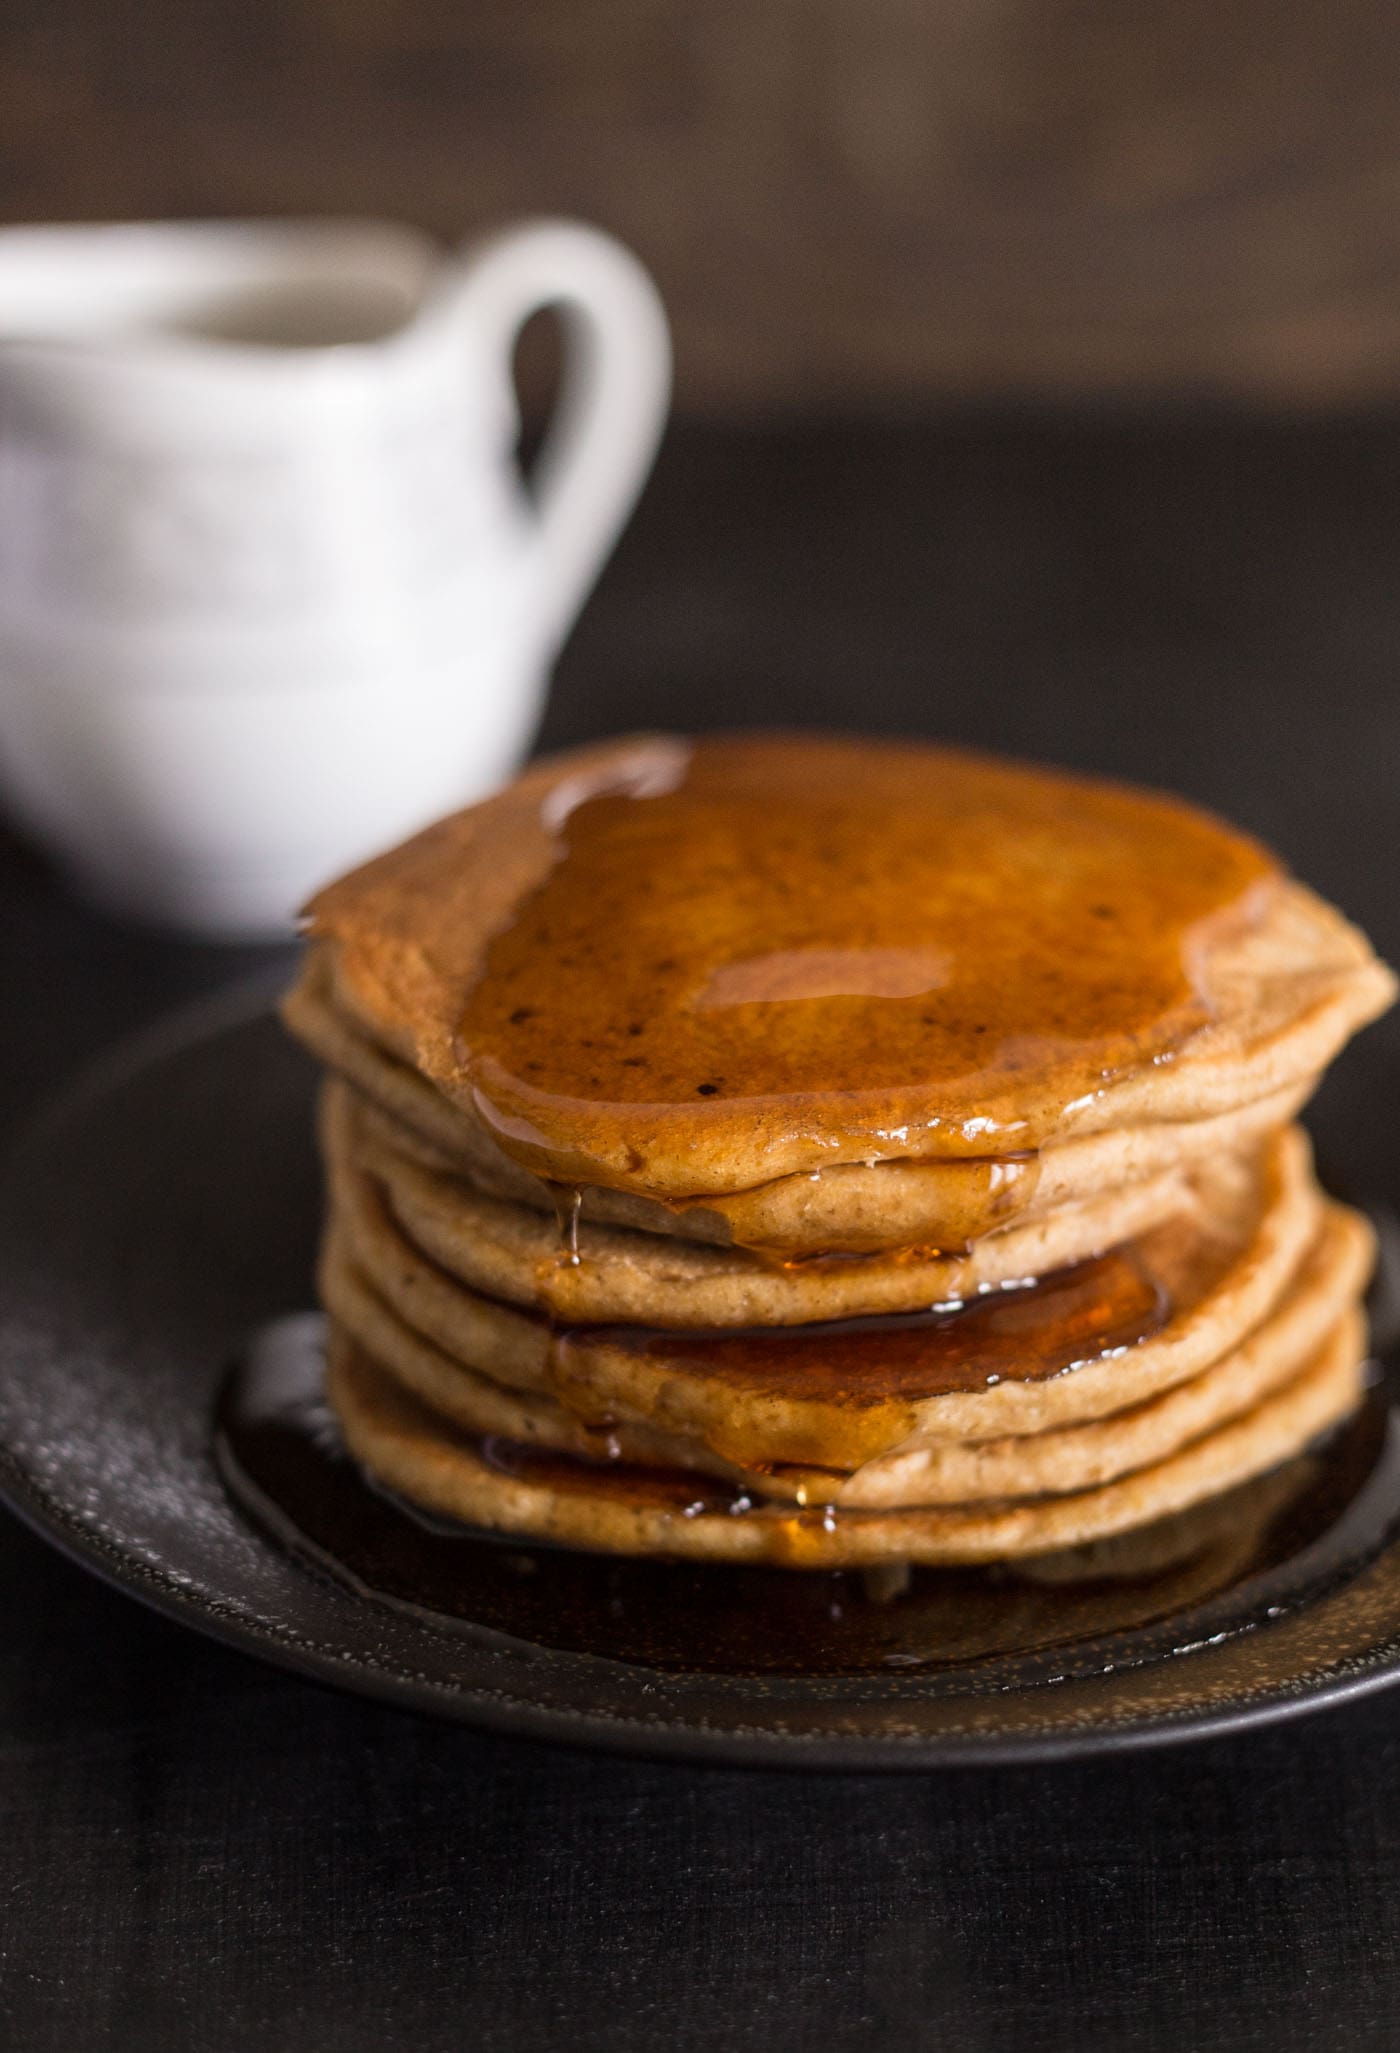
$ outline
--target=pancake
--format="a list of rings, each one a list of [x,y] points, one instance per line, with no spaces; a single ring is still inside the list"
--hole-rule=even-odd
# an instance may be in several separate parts
[[[1015,1580],[1031,1586],[1053,1586],[1071,1593],[1077,1585],[1156,1578],[1193,1566],[1192,1587],[1165,1592],[1161,1615],[1187,1609],[1199,1597],[1231,1587],[1242,1573],[1257,1567],[1267,1529],[1315,1486],[1324,1467],[1323,1451],[1315,1444],[1304,1452],[1241,1483],[1149,1523],[1051,1553],[1024,1558],[1013,1572]]]
[[[580,1191],[580,1219],[789,1257],[916,1246],[958,1253],[1013,1219],[1033,1221],[1086,1198],[1224,1154],[1239,1154],[1292,1118],[1315,1085],[1310,1076],[1249,1105],[1206,1119],[1158,1123],[1089,1135],[1031,1154],[1002,1158],[855,1163],[775,1180],[750,1190],[662,1202],[625,1191],[593,1187]],[[301,979],[284,1003],[284,1015],[299,1037],[364,1098],[366,1129],[431,1169],[462,1175],[484,1193],[555,1215],[560,1188],[511,1161],[481,1126],[465,1120],[446,1097],[337,1012],[329,996],[326,954],[313,950]]]
[[[902,1565],[1024,1561],[1051,1580],[1179,1542],[1250,1492],[1260,1505],[1362,1393],[1370,1227],[1319,1193],[1296,1113],[1347,1036],[1391,1003],[1396,983],[1360,935],[1246,835],[1167,796],[927,746],[760,735],[620,742],[557,759],[329,887],[311,906],[311,946],[284,1016],[329,1070],[320,1123],[330,1198],[319,1285],[331,1319],[327,1390],[351,1451],[374,1477],[423,1507],[502,1534],[607,1553],[902,1575]]]
[[[1059,1359],[1077,1359],[1076,1369],[1027,1379],[1016,1371],[1040,1353],[1043,1367],[1058,1366],[1038,1328],[1049,1315],[1043,1291],[996,1293],[975,1303],[1012,1329],[987,1337],[980,1360],[960,1350],[925,1360],[917,1325],[892,1355],[879,1329],[856,1340],[857,1360],[842,1362],[848,1328],[788,1329],[774,1340],[597,1327],[564,1328],[466,1289],[416,1250],[397,1225],[370,1178],[351,1170],[335,1184],[334,1229],[361,1273],[403,1320],[451,1356],[516,1387],[559,1396],[581,1419],[642,1421],[708,1444],[731,1457],[853,1467],[921,1433],[956,1441],[1033,1433],[1131,1405],[1197,1373],[1232,1348],[1276,1306],[1320,1236],[1324,1218],[1309,1176],[1306,1139],[1295,1130],[1279,1138],[1253,1170],[1223,1162],[1203,1184],[1196,1209],[1153,1230],[1133,1248],[1126,1313],[1138,1324],[1111,1330],[1123,1299],[1073,1290],[1059,1316],[1065,1328]],[[1361,1289],[1370,1258],[1370,1231],[1356,1215],[1328,1207],[1328,1270],[1339,1268],[1351,1296]],[[1165,1314],[1154,1332],[1150,1315],[1159,1292]],[[1140,1277],[1149,1283],[1148,1303],[1133,1289]]]
[[[466,1431],[595,1461],[686,1470],[795,1503],[826,1500],[845,1479],[833,1470],[797,1464],[787,1465],[778,1479],[724,1458],[700,1442],[635,1423],[590,1424],[545,1391],[495,1383],[482,1372],[455,1359],[405,1321],[377,1292],[332,1234],[323,1253],[318,1279],[322,1300],[339,1333],[416,1399]]]
[[[332,1081],[324,1097],[323,1144],[333,1180],[345,1165],[364,1168],[380,1183],[392,1213],[410,1240],[468,1287],[510,1303],[541,1309],[562,1320],[703,1328],[782,1325],[914,1310],[1048,1272],[1131,1238],[1192,1203],[1190,1179],[1178,1168],[1064,1208],[1040,1221],[1018,1222],[977,1242],[966,1255],[943,1257],[912,1249],[783,1265],[751,1253],[601,1225],[580,1225],[571,1252],[556,1222],[529,1208],[489,1197],[461,1179],[442,1175],[383,1145],[382,1135],[369,1132],[347,1088]]]
[[[1298,1373],[1242,1414],[1149,1467],[1097,1488],[1021,1501],[972,1502],[958,1506],[899,1510],[794,1509],[750,1502],[685,1472],[590,1463],[466,1435],[404,1391],[343,1333],[333,1329],[327,1387],[351,1451],[376,1479],[434,1512],[482,1528],[600,1552],[750,1562],[825,1570],[900,1562],[935,1565],[1011,1559],[1082,1545],[1174,1513],[1277,1465],[1347,1414],[1359,1400],[1363,1385],[1364,1326],[1351,1311]]]
[[[1150,1464],[1248,1408],[1298,1370],[1353,1302],[1369,1249],[1366,1228],[1356,1217],[1335,1206],[1279,1303],[1233,1347],[1188,1378],[1165,1379],[1155,1395],[1133,1399],[1131,1383],[1103,1388],[1104,1414],[1034,1433],[957,1441],[925,1432],[867,1453],[866,1419],[854,1410],[845,1442],[834,1425],[817,1457],[774,1436],[746,1441],[734,1430],[704,1440],[643,1420],[581,1416],[546,1373],[533,1386],[503,1386],[442,1350],[375,1290],[333,1231],[322,1266],[322,1298],[341,1329],[383,1372],[454,1424],[470,1431],[602,1461],[666,1466],[729,1479],[760,1497],[876,1508],[917,1506],[1084,1489]],[[1177,1367],[1185,1357],[1180,1349],[1166,1366]]]
[[[1278,1093],[1304,1090],[1353,1030],[1392,1001],[1394,982],[1357,932],[1244,837],[1179,802],[1091,780],[923,747],[765,736],[613,744],[535,767],[506,792],[431,829],[323,892],[310,908],[337,1011],[451,1102],[461,1121],[538,1177],[663,1201],[723,1196],[841,1165],[1006,1158],[1087,1136],[1222,1115]]]
[[[1330,1207],[1330,1215],[1283,1302],[1228,1353],[1201,1372],[1103,1416],[1009,1438],[957,1442],[925,1433],[863,1466],[838,1495],[842,1507],[887,1508],[1085,1490],[1148,1466],[1201,1438],[1262,1400],[1313,1355],[1354,1302],[1369,1261],[1369,1234],[1357,1215]]]

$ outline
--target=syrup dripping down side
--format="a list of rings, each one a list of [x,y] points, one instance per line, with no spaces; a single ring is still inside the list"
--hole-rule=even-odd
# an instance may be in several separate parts
[[[1077,1648],[1091,1673],[1105,1661],[1159,1658],[1201,1622],[1246,1630],[1379,1546],[1400,1508],[1385,1402],[1378,1395],[1324,1446],[1206,1506],[1163,1547],[1160,1527],[1125,1537],[1152,1568],[1135,1570],[1133,1552],[1096,1549],[1093,1564],[1068,1580],[1047,1581],[1044,1563],[1013,1570],[913,1570],[904,1588],[883,1596],[858,1575],[633,1561],[506,1543],[422,1515],[368,1481],[346,1452],[322,1393],[324,1323],[317,1314],[276,1321],[254,1338],[224,1387],[216,1427],[216,1454],[230,1490],[247,1515],[285,1546],[374,1601],[430,1617],[438,1626],[482,1627],[560,1651],[599,1655],[665,1672],[813,1677],[913,1670],[931,1676],[981,1663],[1008,1663],[1012,1679],[1049,1650],[1057,1672],[1072,1672]],[[1364,1531],[1347,1534],[1342,1563],[1331,1559],[1329,1543],[1365,1507]]]

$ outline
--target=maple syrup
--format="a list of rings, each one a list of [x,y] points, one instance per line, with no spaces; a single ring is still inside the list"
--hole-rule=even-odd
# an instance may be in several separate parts
[[[991,1289],[969,1299],[914,1313],[883,1314],[783,1327],[677,1330],[627,1325],[558,1328],[554,1346],[566,1358],[571,1347],[603,1345],[677,1364],[742,1390],[856,1406],[883,1398],[913,1402],[940,1395],[983,1390],[1005,1380],[1042,1381],[1127,1350],[1161,1330],[1171,1315],[1171,1298],[1136,1246],[1132,1244],[1024,1284]]]
[[[553,1185],[551,1189],[554,1203],[559,1240],[559,1259],[567,1266],[580,1267],[579,1229],[583,1198],[582,1189]]]
[[[438,1627],[503,1633],[527,1642],[676,1673],[809,1675],[928,1672],[1055,1651],[1057,1670],[1072,1671],[1077,1648],[1090,1666],[1161,1657],[1210,1633],[1249,1630],[1358,1567],[1384,1541],[1400,1506],[1400,1464],[1381,1392],[1316,1449],[1202,1507],[1199,1529],[1179,1526],[1164,1549],[1150,1527],[1126,1537],[1152,1565],[1137,1571],[1103,1553],[1075,1579],[1047,1581],[1042,1566],[920,1571],[901,1577],[633,1560],[500,1540],[424,1515],[367,1480],[346,1451],[322,1393],[324,1321],[308,1313],[274,1322],[257,1335],[224,1386],[216,1426],[216,1452],[225,1480],[244,1511],[291,1550],[375,1601],[430,1617]]]
[[[918,1234],[910,1256],[919,1259],[967,1252],[976,1240],[1017,1217],[1029,1207],[1040,1185],[1040,1155],[1027,1151],[1009,1156],[928,1163],[901,1162],[902,1179],[923,1181],[923,1209],[933,1233]],[[726,1221],[732,1243],[786,1268],[805,1267],[831,1259],[888,1252],[889,1224],[878,1217],[859,1219],[843,1216],[836,1179],[831,1179],[833,1202],[825,1206],[819,1235],[815,1234],[810,1217],[803,1220],[797,1241],[790,1223],[784,1238],[782,1215],[775,1216],[770,1191],[765,1186],[695,1198],[666,1198],[661,1201],[678,1217],[704,1210]]]
[[[599,1367],[600,1350],[654,1361],[657,1387],[682,1377],[707,1389],[698,1431],[719,1455],[753,1473],[788,1463],[850,1471],[917,1429],[913,1408],[928,1398],[989,1390],[1004,1381],[1041,1382],[1119,1355],[1161,1331],[1173,1312],[1170,1296],[1138,1245],[1130,1245],[1029,1283],[982,1292],[968,1301],[914,1313],[886,1314],[784,1327],[678,1330],[630,1325],[553,1325],[547,1359],[551,1392],[583,1424],[600,1430],[611,1423],[604,1395],[611,1379]]]
[[[606,1457],[565,1452],[534,1443],[526,1444],[497,1435],[484,1435],[473,1443],[484,1462],[499,1473],[540,1487],[564,1489],[576,1494],[593,1488],[610,1502],[646,1507],[657,1506],[691,1516],[703,1513],[732,1513],[749,1507],[743,1492],[691,1471],[610,1460]]]
[[[1248,921],[1275,864],[1258,844],[1180,802],[1084,778],[937,748],[761,734],[668,745],[668,774],[555,787],[546,807],[555,860],[489,944],[456,1035],[477,1109],[510,1155],[556,1179],[630,1187],[681,1200],[737,1190],[734,1162],[762,1163],[765,1177],[817,1171],[834,1161],[1025,1156],[1055,1136],[1069,1107],[1127,1072],[1171,1057],[1212,1015],[1200,974],[1203,952],[1228,923]],[[742,1240],[743,1206],[730,1215]]]

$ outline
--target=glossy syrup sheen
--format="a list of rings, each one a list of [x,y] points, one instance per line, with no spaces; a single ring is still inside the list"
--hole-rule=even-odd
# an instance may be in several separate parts
[[[689,1470],[662,1467],[569,1453],[534,1444],[527,1444],[498,1435],[482,1435],[473,1441],[483,1460],[498,1472],[543,1487],[564,1490],[572,1495],[595,1494],[610,1504],[649,1510],[658,1507],[695,1516],[698,1512],[731,1512],[749,1507],[750,1501],[741,1488]]]
[[[730,1385],[844,1406],[978,1391],[1005,1381],[1041,1381],[1139,1344],[1160,1330],[1171,1315],[1170,1297],[1137,1248],[1129,1245],[1020,1287],[992,1290],[959,1304],[911,1314],[881,1315],[782,1328],[670,1331],[631,1326],[562,1329],[555,1341],[566,1371],[569,1346],[605,1346],[653,1356]]]
[[[1347,1528],[1377,1469],[1384,1438],[1385,1406],[1372,1402],[1329,1439],[1324,1453],[1304,1455],[1196,1510],[1095,1548],[1049,1580],[1038,1563],[1004,1569],[916,1570],[885,1588],[860,1574],[682,1564],[614,1558],[498,1540],[422,1516],[367,1481],[344,1448],[323,1396],[323,1321],[294,1316],[256,1335],[220,1399],[216,1444],[222,1470],[239,1502],[293,1551],[377,1601],[429,1615],[441,1625],[500,1631],[531,1643],[689,1673],[831,1675],[876,1670],[929,1672],[1056,1649],[1055,1674],[1070,1672],[1065,1656],[1081,1646],[1091,1667],[1161,1656],[1218,1631],[1248,1630],[1369,1556],[1395,1517],[1394,1482],[1358,1533]]]
[[[1116,786],[937,749],[818,738],[743,736],[672,745],[666,776],[651,767],[553,798],[554,863],[490,943],[458,1030],[479,1110],[511,1152],[538,1165],[549,1152],[587,1180],[643,1182],[659,1136],[675,1150],[731,1127],[778,1172],[862,1153],[870,1161],[922,1152],[981,1157],[1037,1146],[1054,1133],[1068,1106],[1119,1074],[1168,1055],[1212,1016],[1199,976],[1201,952],[1226,919],[1247,917],[1253,891],[1275,868],[1258,844],[1178,802]]]
[[[1030,1151],[1006,1156],[901,1164],[905,1182],[916,1176],[922,1183],[925,1208],[919,1254],[965,1252],[981,1237],[1026,1211],[1038,1189],[1041,1159]],[[790,1224],[784,1238],[769,1204],[769,1193],[762,1187],[689,1199],[668,1198],[663,1201],[679,1216],[699,1210],[713,1212],[726,1221],[732,1242],[773,1261],[805,1263],[830,1254],[848,1255],[886,1251],[890,1239],[888,1221],[880,1208],[856,1214],[840,1203],[840,1191],[831,1190],[837,1205],[824,1208],[822,1229],[816,1234],[807,1219],[796,1236]],[[831,1189],[835,1177],[810,1179]]]
[[[935,1396],[982,1391],[1005,1380],[1042,1381],[1126,1351],[1152,1337],[1170,1318],[1171,1300],[1136,1248],[1130,1246],[1019,1288],[995,1290],[963,1304],[916,1314],[884,1315],[796,1327],[676,1332],[630,1326],[558,1329],[550,1351],[550,1381],[555,1397],[586,1424],[604,1434],[609,1426],[578,1350],[599,1346],[655,1357],[665,1374],[687,1373],[727,1387],[727,1414],[705,1428],[710,1445],[753,1477],[785,1471],[802,1486],[799,1504],[821,1507],[850,1469],[884,1450],[901,1409]],[[747,1510],[747,1495],[689,1471],[656,1469],[574,1455],[491,1437],[481,1442],[484,1457],[503,1472],[575,1493],[594,1490],[614,1501],[667,1504],[690,1512]],[[799,1515],[786,1529],[798,1564],[812,1519]],[[789,1408],[777,1427],[768,1415],[774,1399]]]

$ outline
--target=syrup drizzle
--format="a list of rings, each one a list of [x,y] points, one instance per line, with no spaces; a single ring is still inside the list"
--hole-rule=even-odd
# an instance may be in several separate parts
[[[685,1201],[734,1191],[736,1157],[782,1176],[851,1160],[1000,1157],[1036,1149],[1115,1076],[1171,1055],[1212,1016],[1199,971],[1206,948],[1226,924],[1248,920],[1274,864],[1258,844],[1178,802],[1101,783],[940,750],[801,736],[702,739],[663,780],[580,789],[546,819],[554,860],[492,940],[457,1030],[478,1110],[509,1154],[558,1181],[622,1185]]]
[[[849,1407],[888,1397],[907,1401],[992,1387],[1004,1380],[1043,1381],[1126,1351],[1160,1331],[1172,1315],[1172,1298],[1138,1246],[1131,1244],[1049,1275],[914,1313],[878,1315],[794,1326],[680,1331],[632,1325],[556,1327],[554,1352],[565,1366],[572,1350],[601,1346],[679,1364],[744,1392],[785,1394]]]
[[[618,1386],[614,1356],[640,1360],[652,1368],[650,1386],[690,1384],[692,1427],[718,1455],[750,1473],[765,1474],[780,1466],[851,1471],[918,1429],[914,1406],[930,1398],[989,1390],[1004,1381],[1041,1382],[1117,1356],[1159,1333],[1173,1313],[1171,1295],[1139,1246],[1132,1244],[1046,1277],[916,1313],[869,1316],[788,1327],[697,1330],[552,1324],[546,1364],[552,1393],[587,1429],[605,1432],[615,1421],[608,1394]]]
[[[910,1244],[926,1257],[966,1252],[976,1240],[1022,1214],[1033,1201],[1039,1184],[1041,1163],[1038,1153],[1025,1151],[1005,1157],[901,1164],[901,1186]],[[817,1171],[808,1173],[800,1240],[775,1204],[770,1186],[690,1198],[667,1198],[662,1201],[678,1216],[698,1211],[713,1213],[726,1222],[733,1243],[773,1262],[792,1267],[818,1260],[887,1252],[889,1218],[883,1207],[869,1208],[866,1216],[852,1218],[849,1204],[843,1204],[843,1174]],[[814,1244],[814,1226],[820,1220],[821,1245]]]
[[[716,1566],[611,1558],[497,1540],[422,1514],[369,1482],[347,1454],[322,1394],[324,1321],[310,1313],[272,1322],[255,1337],[223,1389],[216,1427],[216,1454],[231,1492],[250,1517],[288,1548],[376,1602],[430,1616],[437,1625],[504,1632],[526,1642],[680,1673],[815,1676],[915,1670],[924,1675],[991,1662],[1012,1663],[1005,1686],[1018,1686],[1036,1657],[1051,1651],[1056,1676],[1167,1656],[1210,1635],[1258,1627],[1364,1561],[1382,1543],[1400,1507],[1400,1464],[1379,1393],[1324,1446],[1204,1506],[1063,1564],[1051,1581],[1042,1563],[1004,1569],[919,1570],[889,1576]]]
[[[554,1184],[552,1191],[559,1233],[561,1255],[567,1266],[580,1267],[579,1230],[583,1191],[577,1186],[566,1189]]]

